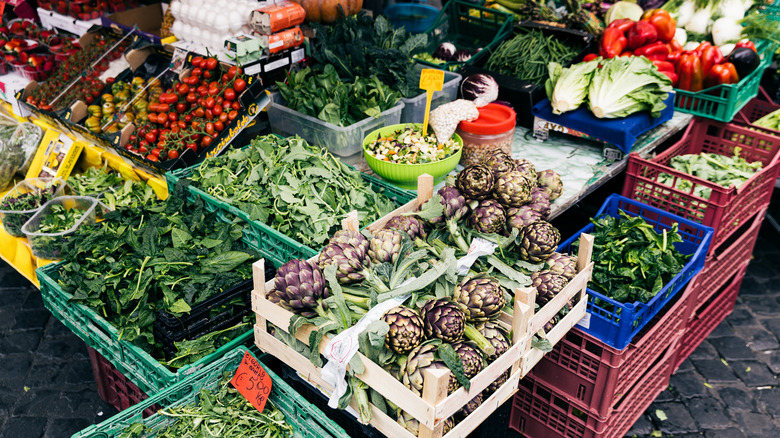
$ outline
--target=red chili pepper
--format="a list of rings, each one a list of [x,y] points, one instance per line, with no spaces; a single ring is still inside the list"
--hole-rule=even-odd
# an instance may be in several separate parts
[[[715,46],[709,46],[703,50],[701,56],[702,72],[709,72],[713,66],[723,63],[725,60],[723,55],[719,48]]]
[[[754,43],[753,42],[748,40],[749,41],[740,41],[735,44],[735,48],[745,47],[748,48],[752,49],[753,51],[757,52],[757,50]]]
[[[657,38],[664,42],[669,42],[673,39],[676,29],[676,20],[670,16],[670,15],[667,11],[660,9],[650,9],[643,14],[641,21],[648,21],[657,31]]]
[[[634,55],[639,56],[644,56],[652,60],[656,60],[667,61],[669,54],[669,50],[668,45],[660,41],[656,41],[656,42],[646,45],[634,50]]]
[[[612,58],[620,55],[624,50],[626,48],[627,40],[624,34],[616,27],[614,28],[607,28],[602,35],[602,40],[600,48],[600,54],[605,58]]]
[[[588,62],[594,60],[598,58],[598,55],[594,53],[590,53],[590,54],[585,55],[584,59],[583,57],[583,62]]]
[[[681,58],[677,67],[677,73],[679,77],[677,84],[677,88],[684,90],[696,92],[702,90],[703,82],[703,76],[700,58],[694,53],[684,53]]]
[[[729,62],[724,62],[724,63],[713,65],[707,74],[704,83],[705,88],[707,88],[723,84],[731,84],[739,82],[739,76],[733,64]]]
[[[617,28],[623,33],[627,32],[634,25],[635,21],[627,18],[615,20],[608,25],[608,28]]]
[[[627,47],[632,50],[636,49],[655,42],[658,38],[658,33],[655,27],[647,21],[638,21],[626,32],[626,36],[628,43]]]

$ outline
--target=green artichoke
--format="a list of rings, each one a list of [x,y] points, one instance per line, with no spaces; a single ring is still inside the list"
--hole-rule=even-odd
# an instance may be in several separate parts
[[[567,280],[571,280],[576,276],[577,272],[576,264],[577,258],[573,256],[556,252],[554,252],[546,261],[549,271],[556,274],[564,276]]]
[[[463,362],[464,374],[470,379],[476,376],[484,367],[484,360],[481,352],[474,346],[467,342],[460,341],[452,344],[453,348]],[[457,380],[453,373],[450,376],[450,393],[459,387]],[[453,381],[455,387],[453,388]]]
[[[493,346],[495,350],[494,354],[486,355],[486,360],[490,363],[494,361],[508,350],[510,346],[508,339],[508,334],[502,326],[495,322],[489,321],[476,327],[479,331]]]
[[[560,240],[560,233],[557,228],[545,221],[536,221],[524,227],[521,231],[519,248],[521,257],[526,260],[532,262],[540,262],[546,260],[556,249]]]
[[[534,187],[530,197],[529,203],[527,205],[529,208],[535,211],[540,215],[542,219],[546,219],[549,215],[551,210],[551,206],[548,193],[538,187]]]
[[[487,199],[480,202],[478,206],[473,211],[469,218],[469,225],[475,230],[482,233],[504,233],[506,225],[506,214],[504,209],[500,203],[493,199]]]
[[[476,278],[466,277],[454,288],[453,297],[456,302],[462,304],[466,314],[467,320],[483,322],[497,318],[506,303],[502,287],[497,280],[487,277],[480,277]]]
[[[482,200],[488,198],[493,191],[495,182],[494,176],[491,170],[487,167],[483,165],[473,165],[465,168],[457,175],[456,186],[467,200]]]
[[[535,166],[529,161],[525,159],[518,159],[514,160],[515,164],[515,169],[528,174],[533,178],[536,178],[536,173]]]
[[[317,308],[320,304],[321,300],[328,297],[329,291],[326,287],[326,283],[318,266],[313,262],[305,260],[294,259],[286,263],[279,268],[274,279],[274,286],[266,295],[269,300],[295,313],[310,317],[317,315]]]
[[[441,203],[444,207],[444,211],[443,215],[430,220],[431,223],[439,223],[445,220],[451,220],[457,222],[468,213],[468,206],[465,198],[457,188],[450,186],[444,186],[437,192],[441,199]]]
[[[356,248],[360,254],[366,254],[368,249],[369,242],[361,233],[354,231],[342,229],[337,231],[330,239],[328,243],[343,243],[348,244]]]
[[[397,306],[384,314],[382,320],[389,325],[389,330],[385,338],[385,344],[387,348],[397,353],[402,355],[407,353],[419,345],[422,341],[424,337],[422,318],[413,310],[404,306]]]
[[[506,224],[511,228],[516,228],[521,231],[524,227],[542,219],[541,215],[536,211],[532,209],[530,205],[525,205],[518,208],[511,208],[507,210],[508,223]]]
[[[373,263],[382,263],[384,262],[395,263],[399,255],[402,241],[402,232],[395,229],[381,229],[376,231],[373,237],[369,242],[368,255]]]
[[[408,388],[418,396],[422,396],[423,382],[422,370],[427,369],[448,369],[443,361],[438,360],[436,353],[438,346],[436,343],[428,342],[418,346],[409,353],[406,363],[401,367],[401,382]]]
[[[366,246],[359,243],[360,246],[354,246],[348,243],[332,241],[319,253],[318,263],[319,267],[324,270],[329,265],[336,264],[337,268],[336,275],[339,283],[347,284],[359,282],[363,280],[365,276],[365,271],[369,262],[366,256]]]
[[[547,270],[534,272],[531,276],[532,280],[532,286],[537,289],[536,303],[542,306],[551,300],[567,286],[568,280],[561,275],[555,274]]]
[[[483,397],[487,398],[494,392],[507,382],[510,376],[510,369],[508,369],[503,373],[483,391]]]
[[[553,170],[549,169],[537,173],[537,185],[550,195],[550,201],[557,199],[563,193],[563,184],[559,174]]]
[[[412,434],[415,436],[419,436],[419,422],[413,417],[409,414],[404,411],[399,411],[399,414],[397,416],[397,422]],[[446,435],[455,425],[454,419],[451,417],[444,420],[443,429],[443,435]]]
[[[433,299],[426,302],[420,311],[423,321],[423,326],[426,338],[431,339],[437,338],[449,343],[456,342],[462,338],[465,328],[465,314],[458,304],[446,299]]]
[[[460,418],[464,418],[472,413],[481,405],[483,401],[483,397],[482,393],[480,393],[466,404],[463,408],[456,413]]]
[[[501,174],[496,180],[494,188],[494,196],[503,205],[507,207],[518,207],[530,201],[532,191],[536,186],[536,181],[532,178],[528,174],[518,170],[514,170]]]
[[[495,176],[501,175],[501,174],[515,169],[515,162],[509,154],[500,149],[495,149],[484,155],[482,159],[482,164],[491,169],[491,170]]]
[[[413,240],[417,238],[425,239],[426,235],[427,235],[424,221],[412,216],[395,216],[387,222],[384,228],[397,230],[405,233]]]

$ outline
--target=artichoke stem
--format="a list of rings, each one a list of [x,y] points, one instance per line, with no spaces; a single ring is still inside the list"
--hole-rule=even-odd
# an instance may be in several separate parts
[[[344,300],[354,304],[362,308],[367,309],[370,307],[370,298],[359,297],[349,294],[343,293]]]
[[[467,338],[475,343],[479,349],[483,351],[486,355],[490,356],[495,354],[495,348],[474,326],[470,324],[466,324],[464,333]]]
[[[369,398],[368,393],[366,390],[366,384],[355,377],[352,376],[349,383],[353,391],[353,399],[356,403],[360,417],[360,422],[363,424],[368,424],[371,420],[372,416],[369,404]]]
[[[384,284],[385,283],[369,270],[366,270],[363,272],[364,276],[364,280],[379,293],[386,292],[390,290],[388,286]]]
[[[456,221],[451,220],[447,220],[448,231],[449,231],[459,249],[460,249],[467,254],[469,250],[469,246],[461,234]]]

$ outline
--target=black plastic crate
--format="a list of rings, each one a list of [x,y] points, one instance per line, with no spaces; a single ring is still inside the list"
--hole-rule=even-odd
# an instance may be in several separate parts
[[[482,56],[472,65],[465,65],[459,72],[464,78],[473,74],[486,74],[492,76],[499,85],[499,100],[508,101],[513,106],[517,116],[517,125],[532,130],[534,117],[532,110],[533,106],[546,98],[544,83],[536,84],[510,76],[496,73],[483,68],[490,56]],[[554,36],[564,43],[579,43],[583,47],[572,63],[563,66],[567,67],[572,64],[580,62],[587,54],[592,52],[595,42],[594,36],[585,32],[541,24],[534,22],[525,21],[517,24],[513,32],[506,36],[504,41],[514,38],[517,34],[519,29],[540,29],[545,35]]]

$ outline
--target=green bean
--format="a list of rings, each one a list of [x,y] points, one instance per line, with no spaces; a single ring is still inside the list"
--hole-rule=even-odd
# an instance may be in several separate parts
[[[540,85],[544,82],[547,76],[547,66],[549,62],[554,61],[564,64],[570,63],[582,47],[571,47],[561,42],[554,36],[545,36],[542,30],[521,31],[513,38],[501,44],[490,57],[484,67],[494,72],[511,76]]]

